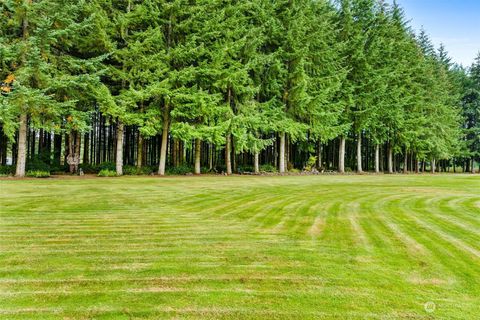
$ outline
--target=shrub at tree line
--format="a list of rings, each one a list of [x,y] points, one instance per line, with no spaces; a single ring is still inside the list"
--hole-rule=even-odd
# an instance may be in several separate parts
[[[378,172],[445,170],[461,166],[464,171],[473,171],[480,154],[480,55],[468,70],[452,63],[444,47],[435,49],[425,31],[416,34],[411,30],[400,6],[374,0],[341,0],[331,3],[325,0],[257,0],[235,1],[211,0],[200,1],[172,0],[75,1],[71,0],[5,0],[0,3],[0,133],[0,165],[5,166],[10,157],[20,178],[29,170],[78,172],[111,174],[170,174],[211,172],[286,171],[314,167],[341,172],[371,170]],[[2,173],[12,170],[1,167]]]

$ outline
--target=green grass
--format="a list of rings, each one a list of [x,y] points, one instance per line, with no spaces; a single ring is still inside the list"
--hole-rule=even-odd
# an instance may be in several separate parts
[[[180,177],[68,178],[0,181],[0,319],[63,319],[200,318],[251,319],[478,319],[480,312],[480,176],[464,175],[381,176],[216,177]],[[423,305],[428,302],[436,303],[435,312],[427,313]]]

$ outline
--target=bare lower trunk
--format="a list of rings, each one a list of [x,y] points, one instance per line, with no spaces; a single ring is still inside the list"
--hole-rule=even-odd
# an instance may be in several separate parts
[[[279,156],[279,172],[281,173],[285,173],[285,134],[283,131],[281,134],[280,132],[280,137]]]
[[[208,162],[209,160],[209,171],[211,172],[213,169],[214,151],[214,148],[213,143],[210,142],[209,145],[208,151],[209,157]]]
[[[83,151],[84,149],[83,158],[83,163],[85,164],[89,162],[89,150],[90,138],[89,133],[85,133],[84,136],[84,146]]]
[[[392,147],[389,143],[388,150],[388,172],[389,174],[393,174],[393,152]]]
[[[254,173],[257,174],[259,173],[259,154],[260,153],[256,152],[254,154]]]
[[[339,145],[339,151],[338,168],[338,172],[341,173],[345,173],[345,137],[341,136],[340,138]]]
[[[120,120],[117,125],[117,132],[116,153],[116,174],[120,176],[121,175],[123,175],[123,152],[124,132],[124,125]]]
[[[226,169],[226,173],[227,175],[231,175],[232,174],[232,170],[231,151],[231,135],[229,134],[227,134],[226,138],[225,157]]]
[[[362,145],[361,134],[359,134],[357,140],[357,172],[359,173],[363,173],[362,162]]]
[[[231,154],[232,168],[233,172],[238,172],[237,164],[238,164],[237,158],[236,155],[234,140],[234,137],[231,137],[231,150],[232,150]]]
[[[137,168],[141,168],[143,164],[143,148],[144,140],[142,135],[139,135],[138,139],[137,154],[137,164],[136,162]]]
[[[194,173],[198,175],[201,174],[201,141],[198,137],[195,141],[195,169]]]
[[[471,173],[474,174],[475,172],[475,161],[473,157],[472,156],[471,163]]]
[[[26,157],[26,147],[27,125],[27,115],[23,113],[20,117],[20,123],[18,139],[17,156],[16,172],[15,177],[25,177]]]
[[[68,153],[66,159],[66,161],[69,166],[69,172],[72,174],[77,174],[78,172],[80,160],[80,154],[81,134],[78,132],[70,132],[68,140],[68,144],[67,147]]]
[[[431,173],[435,173],[436,169],[436,160],[432,158],[431,161]]]
[[[318,169],[321,170],[323,166],[322,152],[323,150],[322,142],[319,142],[318,145],[317,162]]]
[[[406,174],[408,173],[408,152],[409,151],[405,150],[404,159],[404,164],[403,173]]]
[[[75,146],[75,158],[78,159],[76,163],[75,162],[75,166],[74,170],[77,175],[79,172],[80,156],[81,148],[81,144],[82,134],[79,132],[76,133]]]
[[[420,171],[419,162],[416,154],[414,155],[415,163],[415,171],[417,175]]]
[[[164,112],[164,120],[162,133],[162,137],[160,153],[160,157],[158,173],[159,175],[164,176],[165,174],[166,163],[167,153],[168,135],[169,129],[169,119],[168,108],[166,108]]]
[[[375,146],[375,173],[379,173],[380,171],[380,147],[377,143]]]

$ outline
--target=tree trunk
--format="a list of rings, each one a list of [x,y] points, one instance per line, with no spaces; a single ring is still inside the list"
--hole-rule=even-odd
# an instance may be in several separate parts
[[[415,173],[418,174],[419,174],[420,170],[419,162],[418,159],[417,154],[414,154],[415,164]]]
[[[389,142],[388,149],[388,172],[389,174],[393,174],[393,149],[390,143]]]
[[[407,149],[405,149],[404,160],[404,164],[403,173],[406,174],[408,173],[408,153]]]
[[[17,144],[17,157],[16,170],[15,177],[25,177],[26,159],[26,142],[28,126],[27,121],[28,121],[27,114],[23,113],[20,116],[18,143]],[[26,13],[22,22],[22,26],[23,40],[26,42],[29,36],[28,27],[28,19]],[[24,65],[26,58],[25,52],[22,56],[22,61]],[[30,5],[32,0],[27,0],[27,4]]]
[[[180,146],[179,141],[177,138],[173,138],[173,165],[174,167],[178,167],[180,162]]]
[[[124,126],[123,122],[119,121],[118,120],[117,129],[117,133],[116,154],[116,172],[119,176],[123,175],[123,151],[124,131]]]
[[[170,126],[169,119],[169,111],[168,106],[165,106],[164,111],[163,119],[164,119],[162,134],[162,140],[161,144],[160,157],[158,174],[162,176],[166,175],[165,174],[165,170],[167,154],[167,146],[168,142],[169,124]]]
[[[83,163],[89,163],[89,144],[90,140],[89,133],[87,132],[84,137],[84,146],[83,151],[84,149],[83,156]]]
[[[226,138],[225,155],[226,173],[227,175],[231,175],[232,174],[232,170],[231,151],[231,135],[229,134],[227,134]]]
[[[471,159],[471,173],[474,174],[475,172],[475,160],[473,156]]]
[[[195,169],[194,173],[197,175],[200,175],[201,173],[201,141],[198,137],[195,141]]]
[[[81,135],[79,132],[75,132],[71,131],[69,135],[67,148],[68,152],[66,159],[66,161],[69,166],[69,171],[72,175],[78,172],[78,168],[80,161],[80,151]]]
[[[431,173],[435,173],[436,169],[436,160],[432,158],[431,161]]]
[[[359,133],[357,139],[357,172],[359,173],[363,173],[362,162],[362,140],[361,133]]]
[[[214,163],[214,145],[210,141],[208,150],[209,156],[208,162],[209,164],[209,171],[210,173],[213,169]]]
[[[375,173],[380,173],[380,148],[379,144],[376,144],[375,147]]]
[[[281,134],[280,132],[279,151],[279,172],[281,173],[285,173],[285,134],[283,131]]]
[[[290,149],[289,136],[285,134],[285,141],[284,145],[285,155],[285,171],[288,172],[288,171],[291,167],[290,163]]]
[[[138,135],[137,154],[137,160],[136,164],[137,168],[141,168],[143,164],[143,156],[144,150],[143,152],[144,144],[144,140],[142,135],[140,134]]]
[[[23,113],[20,117],[20,121],[18,141],[17,148],[17,157],[16,172],[15,177],[25,177],[26,159],[26,146],[27,124],[27,115]]]
[[[254,172],[255,174],[259,174],[259,152],[255,152],[254,155]]]
[[[318,142],[317,159],[317,165],[319,170],[322,170],[323,166],[323,161],[322,156],[323,146],[321,141]],[[327,160],[328,162],[328,159]]]
[[[75,159],[77,159],[76,164],[75,162],[74,172],[77,173],[79,172],[80,157],[81,147],[81,140],[82,136],[80,132],[77,132],[76,135],[74,153],[75,151]]]
[[[339,146],[339,151],[338,156],[339,154],[338,163],[338,172],[341,173],[345,173],[345,137],[343,136],[340,137]]]
[[[60,167],[61,162],[62,144],[62,137],[64,137],[60,134],[55,134],[54,137],[54,145],[53,160],[53,164],[58,167]]]
[[[35,155],[36,148],[36,130],[34,129],[32,130],[31,130],[29,142],[30,142],[30,153],[28,158],[30,159],[34,159]],[[26,146],[28,145],[27,143]],[[28,124],[27,125],[28,127]]]

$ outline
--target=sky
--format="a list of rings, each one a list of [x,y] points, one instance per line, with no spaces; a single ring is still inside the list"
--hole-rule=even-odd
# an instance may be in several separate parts
[[[444,44],[453,61],[468,66],[472,64],[480,49],[480,0],[396,0],[399,5],[403,7],[407,18],[410,22],[411,27],[417,32],[423,27],[430,36],[434,44],[438,47],[440,43]]]

